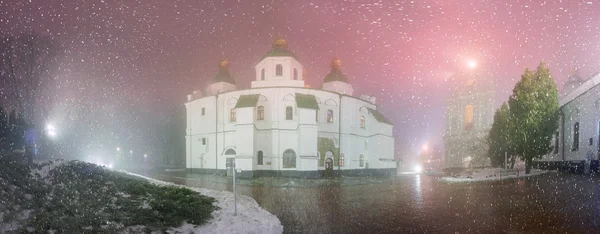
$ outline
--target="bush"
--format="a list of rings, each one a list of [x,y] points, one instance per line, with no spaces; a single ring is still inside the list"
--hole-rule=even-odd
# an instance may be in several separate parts
[[[171,186],[158,186],[150,183],[145,180],[88,163],[76,161],[65,163],[49,171],[47,179],[31,175],[29,166],[17,163],[11,163],[0,157],[0,195],[7,203],[0,203],[0,210],[5,211],[5,222],[17,219],[18,214],[24,210],[32,210],[28,219],[19,221],[23,225],[21,231],[45,232],[50,229],[60,233],[67,232],[71,233],[94,232],[112,232],[127,231],[128,227],[142,225],[146,227],[144,231],[164,231],[171,227],[178,227],[185,222],[196,225],[204,224],[211,218],[211,214],[216,208],[214,198],[204,196],[189,189]],[[47,163],[35,165],[37,169],[49,165]]]

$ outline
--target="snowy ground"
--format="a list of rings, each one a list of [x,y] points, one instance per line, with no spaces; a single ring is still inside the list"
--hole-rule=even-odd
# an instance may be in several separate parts
[[[218,201],[218,205],[221,209],[215,210],[212,214],[214,219],[209,223],[199,227],[192,225],[186,224],[180,227],[169,230],[169,233],[283,233],[283,227],[276,216],[261,208],[255,200],[246,196],[237,194],[237,215],[234,215],[234,194],[227,191],[219,191],[201,188],[194,188],[157,180],[133,173],[128,174],[143,178],[154,184],[166,186],[172,186],[185,187],[206,196],[213,197]]]
[[[152,179],[133,174],[128,175],[81,162],[67,162],[61,160],[38,162],[31,168],[23,164],[4,160],[0,166],[0,233],[42,231],[57,232],[47,227],[56,227],[61,231],[82,232],[161,233],[165,231],[169,233],[283,233],[283,227],[278,218],[261,208],[253,199],[246,196],[238,195],[238,214],[234,216],[233,193],[195,188],[190,188]],[[199,217],[205,214],[207,217],[201,226],[185,223],[175,228],[167,228],[156,232],[156,225],[164,227],[174,227],[173,220],[180,220],[167,210],[178,211],[177,215],[184,220],[195,220],[188,217]],[[207,207],[212,202],[217,209],[212,208],[203,214],[196,206],[208,199]],[[154,228],[142,225],[151,223]],[[133,175],[141,178],[127,179]],[[125,223],[137,223],[129,226]],[[144,179],[151,183],[145,183]]]
[[[514,170],[507,170],[500,168],[483,168],[481,169],[476,169],[464,171],[453,175],[440,178],[441,181],[450,182],[472,182],[493,181],[526,177],[540,175],[549,172],[545,170],[531,169],[530,174],[524,174],[524,170],[519,168]]]

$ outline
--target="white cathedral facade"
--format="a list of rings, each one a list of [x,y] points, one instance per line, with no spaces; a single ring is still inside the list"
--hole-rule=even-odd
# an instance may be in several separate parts
[[[255,67],[255,77],[249,89],[238,89],[234,78],[229,72],[229,62],[224,59],[220,63],[218,73],[204,90],[195,91],[187,97],[186,164],[188,171],[203,173],[230,174],[232,166],[241,170],[240,177],[280,176],[301,177],[321,177],[337,175],[378,175],[395,173],[393,124],[378,111],[375,97],[364,95],[359,97],[353,96],[353,88],[346,76],[342,73],[340,61],[336,58],[332,63],[331,72],[324,77],[324,82],[321,89],[305,88],[304,69],[294,53],[289,50],[285,40],[278,39]]]

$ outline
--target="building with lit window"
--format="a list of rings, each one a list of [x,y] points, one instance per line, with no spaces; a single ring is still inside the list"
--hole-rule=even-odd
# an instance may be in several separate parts
[[[547,167],[554,168],[562,166],[583,169],[587,161],[592,170],[598,170],[598,157],[600,150],[599,142],[600,140],[600,72],[589,79],[583,80],[575,71],[568,79],[561,92],[558,129],[554,135],[553,139],[553,150],[541,159],[534,163],[541,167]]]
[[[378,111],[375,97],[364,95],[359,97],[353,96],[354,90],[347,77],[342,73],[340,59],[334,59],[331,66],[331,71],[326,75],[321,90],[305,87],[303,66],[283,39],[278,39],[255,67],[255,75],[249,89],[238,89],[234,78],[229,71],[229,62],[223,59],[219,65],[219,70],[208,87],[188,95],[187,109],[186,164],[189,171],[203,173],[230,174],[232,166],[241,169],[241,177],[275,176],[318,177],[340,175],[378,175],[395,173],[393,124]]]
[[[490,78],[485,76],[481,73],[474,71],[455,74],[450,80],[450,96],[447,98],[446,107],[444,143],[445,151],[444,168],[457,168],[477,166],[484,166],[488,164],[486,153],[485,142],[484,142],[493,122],[495,93]]]

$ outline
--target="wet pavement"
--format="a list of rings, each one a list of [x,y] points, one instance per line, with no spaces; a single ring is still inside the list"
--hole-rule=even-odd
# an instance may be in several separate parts
[[[598,233],[600,226],[600,176],[588,176],[563,173],[549,173],[544,175],[520,179],[493,182],[452,184],[438,181],[438,177],[423,175],[401,175],[389,178],[358,178],[357,181],[365,179],[360,183],[354,183],[354,178],[350,178],[351,183],[329,180],[329,182],[305,180],[288,180],[295,183],[291,185],[277,186],[286,183],[272,182],[279,180],[284,181],[288,179],[262,179],[268,182],[240,181],[237,188],[239,193],[252,197],[263,207],[281,220],[286,233],[405,233],[409,232],[424,233],[438,232],[447,233],[509,233],[554,232]],[[224,177],[189,175],[182,173],[149,172],[145,174],[160,180],[168,181],[189,186],[232,191],[232,184]],[[299,184],[304,186],[292,186]]]

